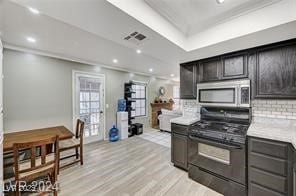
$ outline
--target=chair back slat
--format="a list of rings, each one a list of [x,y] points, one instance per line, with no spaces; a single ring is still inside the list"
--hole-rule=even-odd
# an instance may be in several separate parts
[[[83,121],[79,119],[77,119],[76,128],[76,132],[75,136],[78,140],[78,138],[82,139],[83,138],[84,126],[84,121]]]
[[[42,145],[41,148],[41,163],[44,164],[46,163],[46,145]]]
[[[33,174],[35,170],[43,169],[47,169],[56,170],[58,158],[58,144],[59,138],[60,137],[57,136],[38,141],[29,142],[25,143],[14,143],[13,147],[14,157],[15,181],[19,181],[20,179],[20,174],[24,173],[29,172]],[[30,151],[31,157],[30,155],[30,160],[20,161],[19,155],[20,153],[19,152],[24,150],[25,149],[29,149]],[[54,151],[52,155],[52,160],[47,160],[47,148],[48,144],[54,147]],[[24,165],[24,163],[26,163],[26,167],[24,168],[20,168],[20,164]],[[36,148],[40,148],[41,152],[40,153],[36,153]],[[37,163],[37,159],[38,161],[39,159],[38,164]],[[52,167],[48,166],[52,165]]]
[[[31,148],[31,168],[34,168],[36,164],[36,148],[37,147],[33,146]]]

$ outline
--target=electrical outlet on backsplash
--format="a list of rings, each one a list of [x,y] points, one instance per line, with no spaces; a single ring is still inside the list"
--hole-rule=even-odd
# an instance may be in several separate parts
[[[258,117],[276,118],[285,119],[296,119],[296,100],[252,100],[252,113],[255,118]]]
[[[186,116],[194,117],[198,117],[200,113],[200,105],[198,105],[196,100],[182,100],[183,106],[183,115]]]

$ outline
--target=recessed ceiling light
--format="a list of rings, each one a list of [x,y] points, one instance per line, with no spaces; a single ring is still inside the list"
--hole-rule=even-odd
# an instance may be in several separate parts
[[[113,63],[118,63],[118,60],[117,59],[113,59]]]
[[[138,49],[135,51],[139,54],[143,52],[139,49]]]
[[[224,2],[224,0],[216,0],[218,4],[220,4]]]
[[[176,75],[172,74],[169,76],[173,77]]]
[[[27,41],[31,43],[35,43],[36,41],[37,40],[31,37],[27,37]]]
[[[153,72],[153,69],[151,68],[150,67],[149,72]]]
[[[35,9],[36,8],[29,7],[28,9],[34,14],[39,14],[40,13],[39,10]]]

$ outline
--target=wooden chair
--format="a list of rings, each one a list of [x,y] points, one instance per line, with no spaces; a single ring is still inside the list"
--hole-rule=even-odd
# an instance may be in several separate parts
[[[58,155],[59,137],[57,136],[46,139],[38,141],[23,143],[17,143],[13,144],[14,162],[14,167],[16,187],[16,196],[20,196],[20,189],[19,191],[20,182],[24,181],[26,182],[30,182],[37,179],[38,177],[42,177],[47,176],[51,179],[51,185],[56,186],[57,178],[59,154]],[[24,160],[20,160],[20,152],[27,149],[30,150],[30,159]],[[48,152],[48,146],[52,146],[54,152]],[[36,148],[40,148],[40,155],[36,155]],[[56,187],[53,188],[54,195],[57,195]]]
[[[71,157],[76,157],[75,161],[68,163],[58,167],[61,168],[71,165],[75,163],[80,162],[81,165],[83,165],[83,141],[84,127],[84,123],[82,120],[78,119],[77,120],[75,137],[70,139],[60,141],[59,148],[59,153],[60,159],[59,163],[60,165],[60,161]],[[70,155],[63,157],[61,157],[61,152],[71,150],[71,149],[75,149],[75,154]],[[80,153],[78,153],[78,148],[80,151]]]

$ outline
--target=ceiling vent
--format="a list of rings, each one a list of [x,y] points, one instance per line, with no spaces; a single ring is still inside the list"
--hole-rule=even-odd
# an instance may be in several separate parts
[[[134,32],[128,35],[129,36],[124,37],[124,40],[131,42],[131,43],[139,45],[143,43],[147,40],[147,37],[146,36],[142,34],[137,32]]]

